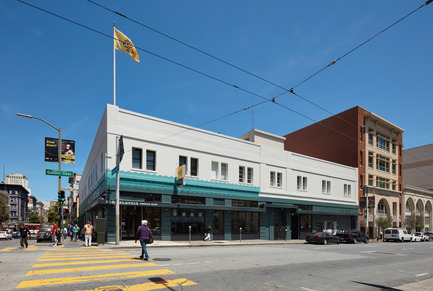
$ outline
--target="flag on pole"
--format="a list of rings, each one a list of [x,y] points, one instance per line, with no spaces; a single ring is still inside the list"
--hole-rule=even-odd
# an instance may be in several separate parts
[[[114,48],[130,55],[135,61],[140,62],[139,59],[138,54],[134,46],[128,37],[127,37],[121,32],[115,28],[114,29]]]

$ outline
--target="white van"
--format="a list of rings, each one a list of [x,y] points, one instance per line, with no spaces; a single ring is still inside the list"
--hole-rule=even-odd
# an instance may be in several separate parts
[[[411,237],[407,230],[399,228],[388,228],[390,229],[385,229],[383,241],[384,239],[384,242],[391,241],[401,241],[399,242],[407,241],[411,241]]]

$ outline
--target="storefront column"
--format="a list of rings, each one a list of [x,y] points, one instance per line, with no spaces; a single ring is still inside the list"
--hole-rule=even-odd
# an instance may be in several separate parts
[[[115,208],[113,207],[107,207],[107,224],[106,229],[107,242],[115,242]]]
[[[286,210],[287,216],[286,214],[287,222],[287,234],[286,238],[287,240],[291,240],[292,238],[292,230],[291,232],[292,219],[291,219],[292,217],[291,212],[288,210]]]
[[[266,212],[260,213],[260,239],[265,240],[269,240],[269,213],[268,211]]]
[[[171,209],[166,208],[162,208],[164,209],[161,209],[161,240],[164,241],[171,241],[171,213],[172,213]]]
[[[225,211],[224,214],[224,239],[226,240],[230,240],[232,239],[231,232],[231,223],[232,221],[231,216],[231,212],[229,211]]]

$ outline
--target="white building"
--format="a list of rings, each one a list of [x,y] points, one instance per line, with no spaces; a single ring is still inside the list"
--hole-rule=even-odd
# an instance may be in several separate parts
[[[15,185],[20,185],[24,187],[29,193],[29,195],[31,195],[31,191],[28,186],[28,178],[25,176],[19,173],[15,173],[17,174],[7,174],[6,177],[6,184]]]
[[[133,239],[141,220],[146,218],[157,239],[168,240],[187,239],[190,228],[193,239],[201,239],[206,227],[212,225],[214,239],[238,239],[242,230],[242,238],[279,239],[290,239],[303,238],[308,232],[346,228],[356,228],[358,221],[358,169],[290,152],[284,150],[284,138],[255,129],[240,138],[235,138],[118,108],[112,105],[107,105],[82,175],[80,186],[80,223],[89,220],[104,225],[108,241],[114,241],[115,225],[114,201],[116,181],[112,171],[116,166],[116,157],[119,141],[123,140],[124,152],[120,167],[120,195],[122,239]],[[180,188],[176,187],[177,166],[186,164],[186,184]]]

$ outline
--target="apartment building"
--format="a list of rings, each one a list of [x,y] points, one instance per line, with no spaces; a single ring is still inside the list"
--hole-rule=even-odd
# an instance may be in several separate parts
[[[357,106],[289,134],[285,135],[285,150],[291,151],[358,168],[359,172],[359,183],[357,187],[358,194],[361,199],[359,213],[359,228],[369,233],[373,239],[377,234],[377,228],[374,220],[378,218],[391,216],[395,227],[401,226],[402,159],[402,140],[404,130],[381,117],[361,107]]]
[[[142,219],[147,219],[156,239],[167,240],[187,240],[190,233],[192,239],[202,239],[206,226],[211,225],[214,239],[235,240],[242,235],[242,239],[303,239],[309,232],[322,231],[333,231],[338,228],[355,228],[358,222],[358,168],[348,166],[284,150],[284,137],[254,129],[240,138],[231,137],[130,111],[111,105],[107,105],[86,163],[79,187],[80,198],[79,202],[80,224],[90,219],[95,225],[102,224],[106,228],[99,232],[105,233],[108,241],[115,241],[116,172],[119,172],[121,240],[133,239]],[[177,168],[183,164],[186,168],[185,184],[177,185]],[[120,160],[120,147],[123,153]]]

